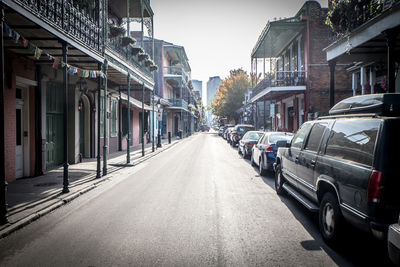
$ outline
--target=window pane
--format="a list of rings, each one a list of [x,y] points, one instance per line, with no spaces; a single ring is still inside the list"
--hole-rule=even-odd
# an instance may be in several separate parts
[[[294,137],[292,143],[291,147],[302,148],[304,141],[307,136],[312,125],[313,124],[308,123],[304,123],[306,124],[303,124]]]
[[[373,162],[373,155],[377,134],[381,121],[378,119],[349,119],[347,120],[338,120],[331,131],[326,150],[326,154],[332,156],[352,161],[371,166]]]
[[[318,122],[320,123],[315,123],[310,133],[305,149],[308,150],[317,152],[319,147],[320,142],[323,134],[326,128],[327,124],[328,123],[324,123]]]
[[[293,134],[274,134],[269,136],[269,143],[274,144],[276,144],[277,141],[279,141],[283,140],[288,141],[290,142],[293,136]]]

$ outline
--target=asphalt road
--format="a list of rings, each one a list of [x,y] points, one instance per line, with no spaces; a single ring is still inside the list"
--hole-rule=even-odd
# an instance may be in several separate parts
[[[115,173],[105,184],[0,241],[0,266],[112,266],[163,265],[167,266],[220,265],[240,266],[247,265],[278,266],[321,266],[384,265],[388,263],[385,257],[384,246],[367,236],[352,229],[348,234],[348,242],[335,249],[327,247],[319,236],[317,218],[289,196],[279,197],[274,191],[272,175],[260,177],[248,161],[243,159],[221,138],[214,134],[201,133],[184,140],[170,149],[137,166]]]

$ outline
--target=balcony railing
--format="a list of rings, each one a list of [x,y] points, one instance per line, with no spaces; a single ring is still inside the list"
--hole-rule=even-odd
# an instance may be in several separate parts
[[[382,0],[376,1],[365,0],[361,1],[339,1],[335,4],[333,6],[328,13],[327,22],[330,25],[334,35],[330,38],[336,39],[352,31],[358,27],[396,5],[400,5],[400,0]]]
[[[178,107],[186,109],[188,109],[188,105],[186,101],[182,99],[168,99],[168,100],[172,105],[174,107]]]
[[[303,71],[278,71],[274,74],[272,74],[268,73],[266,78],[265,78],[258,83],[254,88],[252,92],[252,97],[256,95],[266,88],[270,87],[274,87],[297,86],[304,86],[305,84],[305,72]]]
[[[102,48],[102,29],[101,20],[89,16],[80,10],[74,7],[72,0],[15,0],[15,2],[35,16],[39,18],[51,26],[59,30],[71,38],[81,43],[90,49],[94,49],[98,52],[101,52]],[[100,18],[99,9],[96,9],[97,13],[95,17]]]
[[[189,75],[186,73],[182,67],[174,66],[166,66],[168,67],[164,67],[164,75],[173,75],[182,76],[182,77],[186,84],[187,83],[188,83],[190,79]]]
[[[145,60],[139,61],[138,56],[138,54],[134,55],[133,51],[134,49],[138,49],[138,47],[135,48],[130,45],[123,46],[122,42],[122,38],[123,37],[120,36],[116,37],[111,37],[107,38],[106,42],[106,46],[117,54],[129,64],[141,70],[147,75],[151,77],[152,77],[151,71],[150,71],[148,67],[145,66]]]

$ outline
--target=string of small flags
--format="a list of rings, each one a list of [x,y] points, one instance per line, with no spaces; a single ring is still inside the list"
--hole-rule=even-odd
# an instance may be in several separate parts
[[[76,75],[83,78],[95,78],[99,77],[104,78],[107,76],[101,71],[95,70],[89,70],[83,69],[76,67],[64,62],[58,58],[54,57],[41,49],[34,44],[30,42],[17,32],[11,28],[5,23],[3,21],[4,28],[4,32],[6,36],[12,38],[16,44],[20,43],[26,48],[30,54],[33,54],[34,59],[39,59],[42,55],[46,55],[49,59],[49,60],[53,61],[52,68],[57,69],[61,66],[61,68],[67,68],[68,74],[72,75]]]

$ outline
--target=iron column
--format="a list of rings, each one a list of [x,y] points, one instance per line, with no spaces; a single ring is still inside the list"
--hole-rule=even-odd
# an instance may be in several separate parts
[[[127,111],[128,124],[127,141],[127,164],[131,163],[130,162],[130,131],[131,127],[130,125],[131,121],[130,116],[130,74],[128,71],[128,76],[127,80],[128,84],[127,93],[128,94],[127,99],[128,104]]]
[[[63,184],[63,188],[62,192],[64,193],[68,193],[69,191],[69,187],[68,189],[69,184],[68,169],[68,118],[68,78],[67,65],[64,66],[63,73],[64,97],[64,118],[63,122],[64,128],[64,163]],[[67,64],[67,54],[68,50],[66,42],[62,42],[63,63]]]
[[[101,158],[100,151],[101,147],[100,142],[100,134],[101,128],[100,130],[101,112],[100,104],[101,102],[101,85],[102,79],[99,74],[98,81],[98,90],[97,95],[98,93],[97,110],[97,156],[97,167],[96,178],[101,178]],[[100,71],[102,68],[102,63],[98,63],[98,70]]]
[[[142,137],[141,135],[142,149],[142,156],[146,155],[145,154],[144,147],[144,87],[145,87],[143,82],[142,85],[142,129],[141,133]]]
[[[107,175],[107,152],[108,148],[107,131],[107,75],[108,63],[106,59],[105,58],[104,65],[104,74],[105,78],[103,79],[104,87],[104,100],[103,98],[104,106],[104,121],[103,125],[104,127],[103,131],[104,129],[103,155],[103,176]]]
[[[7,217],[6,192],[5,166],[5,136],[4,132],[5,128],[4,105],[4,31],[3,33],[4,25],[4,8],[2,4],[0,4],[0,23],[1,27],[0,32],[0,119],[0,179],[0,224],[4,224],[8,222]]]

